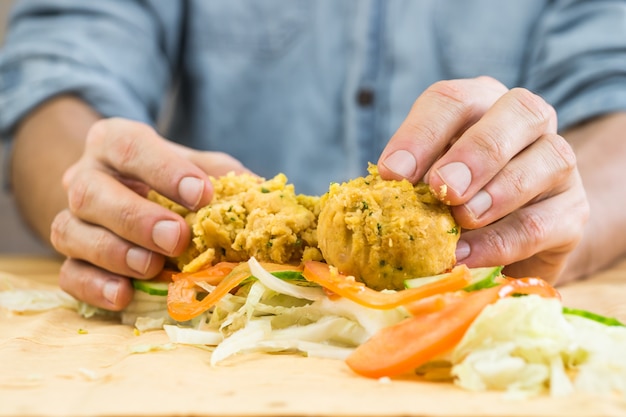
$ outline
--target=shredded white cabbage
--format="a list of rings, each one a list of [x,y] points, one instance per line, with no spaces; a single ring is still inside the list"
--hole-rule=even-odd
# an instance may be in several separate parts
[[[563,315],[560,300],[531,295],[503,299],[485,309],[470,327],[462,340],[452,353],[452,373],[458,385],[470,390],[503,390],[515,395],[532,395],[548,389],[551,396],[562,396],[570,394],[576,390],[602,392],[620,391],[626,395],[626,327],[610,327],[582,317]]]
[[[278,293],[279,293],[302,299],[315,301],[324,298],[324,294],[322,289],[318,287],[305,287],[292,284],[285,281],[274,276],[263,268],[253,256],[248,262],[252,275],[256,278],[268,288]]]
[[[224,340],[223,336],[219,331],[201,330],[190,328],[180,327],[176,325],[164,325],[163,327],[171,342],[175,343],[195,345],[207,345],[216,346]]]
[[[409,316],[405,309],[377,310],[364,307],[346,299],[329,300],[320,288],[299,286],[284,281],[270,274],[253,257],[249,262],[252,274],[257,279],[248,284],[235,295],[228,294],[213,307],[196,326],[198,332],[166,326],[166,330],[172,341],[190,344],[203,344],[216,346],[211,357],[211,364],[216,364],[236,354],[246,352],[298,352],[311,356],[344,359],[355,348],[381,329],[397,322]],[[207,332],[207,340],[199,343],[199,333]],[[212,291],[214,287],[204,286],[205,291]]]
[[[6,291],[0,291],[0,307],[14,312],[25,313],[32,313],[46,311],[58,308],[66,308],[74,310],[78,310],[78,301],[60,289],[48,290],[22,289],[13,289]]]

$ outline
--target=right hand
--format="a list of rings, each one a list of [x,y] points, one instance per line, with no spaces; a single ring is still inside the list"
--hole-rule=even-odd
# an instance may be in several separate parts
[[[144,124],[123,119],[105,119],[94,124],[88,133],[82,157],[66,171],[62,181],[70,205],[55,217],[51,229],[51,241],[56,250],[67,257],[60,271],[60,287],[71,295],[90,304],[109,310],[120,311],[131,301],[133,292],[129,277],[143,279],[154,277],[163,268],[166,256],[181,255],[189,242],[190,230],[182,217],[159,205],[146,199],[147,192],[152,189],[188,208],[194,210],[208,204],[214,192],[208,175],[219,176],[231,171],[249,172],[239,161],[223,153],[195,151],[170,142],[160,136],[150,127]]]

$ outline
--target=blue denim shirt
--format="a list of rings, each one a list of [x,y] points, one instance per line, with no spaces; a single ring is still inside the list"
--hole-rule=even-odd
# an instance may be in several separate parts
[[[422,91],[437,80],[491,75],[510,87],[523,86],[540,94],[557,109],[561,129],[601,113],[626,109],[626,1],[542,0],[506,1],[396,0],[227,0],[217,1],[195,0],[27,0],[16,3],[0,62],[0,133],[7,137],[21,117],[38,104],[56,94],[71,92],[82,97],[104,116],[123,116],[156,125],[163,114],[174,84],[179,85],[171,123],[163,134],[175,141],[198,148],[224,151],[233,155],[266,178],[284,171],[300,193],[324,193],[331,181],[342,181],[364,173],[368,161],[374,161]]]

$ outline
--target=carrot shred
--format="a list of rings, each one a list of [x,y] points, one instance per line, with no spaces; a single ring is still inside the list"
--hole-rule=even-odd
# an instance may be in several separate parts
[[[454,292],[450,292],[442,294],[438,294],[406,304],[404,306],[410,314],[414,316],[427,314],[439,311],[451,304],[463,301],[470,293],[463,291],[458,291]]]
[[[169,315],[176,321],[186,321],[198,316],[211,308],[222,298],[250,275],[250,271],[247,263],[242,263],[231,270],[231,272],[221,279],[213,291],[200,301],[196,299],[197,295],[196,279],[189,277],[181,277],[170,284],[168,288],[167,305]],[[210,282],[208,278],[205,282]]]
[[[177,281],[181,279],[190,279],[196,282],[205,282],[211,285],[218,285],[220,281],[232,271],[238,264],[231,262],[220,262],[216,264],[192,273],[180,272],[172,276],[172,281]]]
[[[364,306],[376,309],[390,309],[437,294],[463,289],[470,281],[471,277],[468,267],[464,265],[459,265],[452,270],[448,277],[419,287],[392,292],[382,292],[374,290],[357,281],[354,277],[341,274],[334,268],[324,263],[315,261],[307,261],[304,265],[303,276],[308,280],[316,283],[338,295],[344,297]]]
[[[186,321],[198,316],[211,308],[228,293],[237,287],[247,278],[252,276],[247,262],[238,263],[221,262],[213,266],[193,273],[180,273],[173,276],[173,281],[168,288],[167,306],[170,317],[178,321]],[[260,263],[268,272],[287,271],[302,271],[302,266],[285,265],[273,263]],[[202,301],[197,300],[198,291],[197,282],[204,282],[216,287]]]

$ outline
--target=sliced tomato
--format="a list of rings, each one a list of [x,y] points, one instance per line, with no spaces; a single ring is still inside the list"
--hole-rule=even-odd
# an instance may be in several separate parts
[[[507,278],[507,282],[503,285],[499,287],[494,287],[500,289],[499,295],[500,299],[513,294],[523,294],[527,295],[534,294],[549,298],[556,298],[561,299],[561,296],[557,289],[555,288],[546,281],[540,278],[534,277],[527,277],[523,278]]]
[[[452,302],[440,310],[428,314],[411,317],[395,325],[383,329],[355,350],[346,360],[349,367],[359,374],[372,378],[389,377],[409,372],[453,348],[458,344],[471,324],[485,307],[501,298],[517,293],[536,294],[547,297],[559,297],[558,292],[545,281],[535,278],[512,280],[499,286],[476,291],[468,294],[462,302]]]
[[[448,277],[416,288],[402,290],[395,292],[382,292],[374,290],[357,281],[354,277],[339,273],[337,269],[321,262],[313,261],[307,261],[304,265],[303,276],[308,280],[316,283],[338,295],[344,297],[364,306],[376,309],[389,309],[410,303],[417,300],[437,294],[458,290],[463,288],[470,282],[471,276],[469,269],[464,265],[460,265],[454,268]]]

